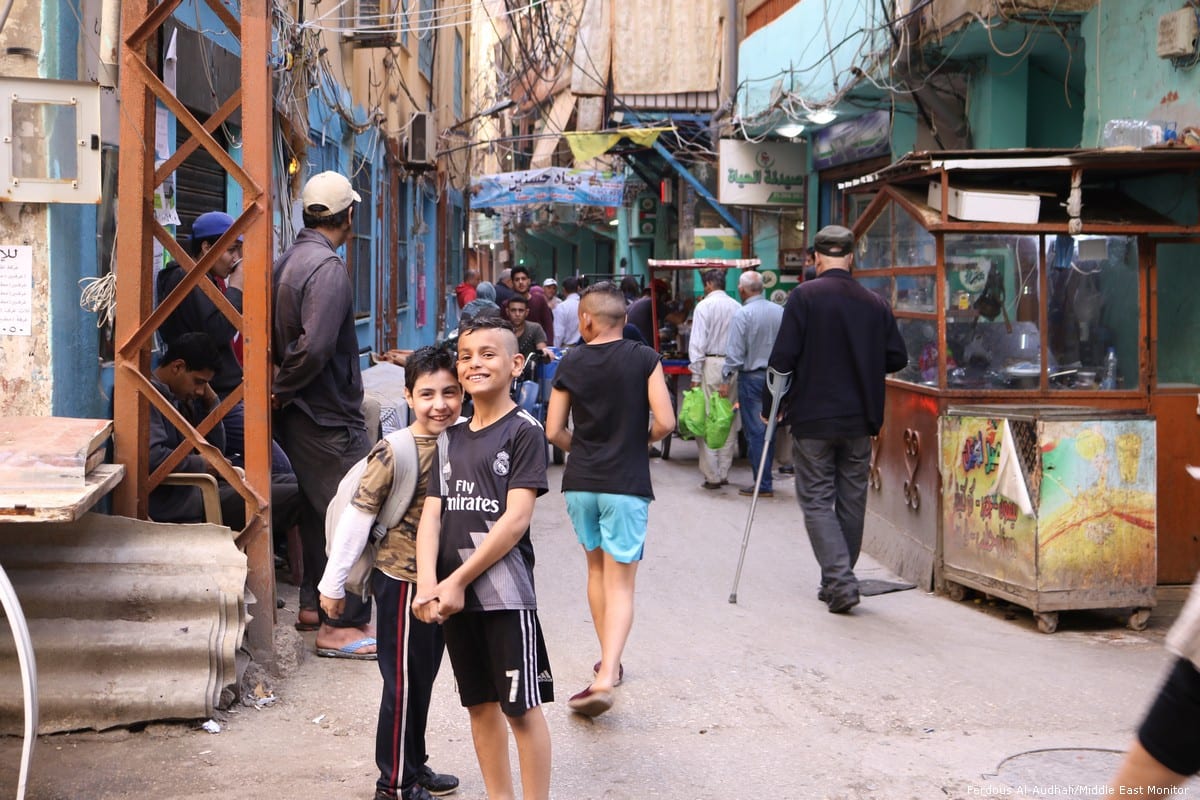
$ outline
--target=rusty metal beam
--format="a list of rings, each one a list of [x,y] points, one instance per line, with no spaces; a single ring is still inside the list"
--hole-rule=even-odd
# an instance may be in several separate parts
[[[149,493],[191,448],[199,452],[246,501],[246,527],[236,538],[249,560],[248,588],[257,601],[247,637],[252,653],[261,662],[272,662],[275,603],[273,556],[270,540],[270,331],[272,239],[271,176],[272,99],[267,68],[270,44],[270,18],[267,0],[242,0],[240,20],[219,3],[207,3],[239,42],[243,83],[205,125],[200,124],[159,79],[155,42],[180,0],[171,0],[151,6],[152,0],[124,0],[121,29],[131,32],[122,44],[120,183],[118,201],[119,242],[114,415],[115,459],[126,466],[126,477],[114,494],[116,513],[146,518]],[[241,333],[244,344],[244,383],[197,427],[190,426],[150,383],[150,344],[162,321],[198,286]],[[195,261],[153,217],[153,188],[201,146],[242,186],[243,207],[233,226],[207,255]],[[244,401],[246,474],[244,480],[203,437],[240,400]],[[218,254],[239,235],[243,237],[245,276],[241,315],[207,277]],[[148,428],[151,404],[182,432],[187,443],[149,475]],[[155,171],[155,100],[164,104],[193,137]],[[187,271],[182,283],[155,309],[152,240],[157,239]],[[240,106],[243,110],[243,164],[238,165],[212,134]]]

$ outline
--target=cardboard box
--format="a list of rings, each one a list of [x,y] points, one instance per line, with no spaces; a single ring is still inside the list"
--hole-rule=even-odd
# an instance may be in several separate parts
[[[950,186],[948,197],[948,214],[955,219],[973,221],[1030,224],[1039,222],[1040,195],[1024,193],[1011,193],[988,190],[965,190]],[[928,191],[928,205],[937,211],[941,210],[941,183],[931,182]]]

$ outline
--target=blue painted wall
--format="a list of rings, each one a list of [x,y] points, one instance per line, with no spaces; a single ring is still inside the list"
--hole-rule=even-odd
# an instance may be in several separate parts
[[[106,402],[101,396],[98,350],[99,336],[94,314],[83,311],[79,305],[81,278],[96,275],[98,266],[96,233],[97,209],[95,205],[51,204],[47,206],[49,218],[50,342],[52,384],[52,413],[57,416],[106,417]],[[48,2],[43,5],[41,25],[44,44],[40,69],[41,74],[50,79],[78,80],[79,25],[67,2]]]

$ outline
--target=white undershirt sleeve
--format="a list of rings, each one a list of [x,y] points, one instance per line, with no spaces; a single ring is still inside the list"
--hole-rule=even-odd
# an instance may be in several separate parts
[[[339,599],[345,597],[345,582],[351,568],[365,548],[375,516],[357,509],[351,504],[347,504],[337,524],[331,551],[328,555],[327,565],[318,587],[320,594],[335,599]]]

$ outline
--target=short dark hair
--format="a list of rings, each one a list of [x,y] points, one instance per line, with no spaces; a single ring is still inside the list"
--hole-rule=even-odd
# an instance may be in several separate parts
[[[511,268],[509,279],[514,277],[518,274],[525,274],[526,276],[530,276],[530,273],[527,267],[523,266],[518,266]]]
[[[188,240],[185,248],[188,253],[194,260],[199,260],[202,254],[202,245],[205,243],[214,244],[220,237],[220,235],[201,238],[192,237]]]
[[[480,314],[462,322],[459,328],[459,333],[460,339],[463,334],[480,330],[495,329],[503,329],[513,333],[514,329],[510,321],[498,315],[490,314]]]
[[[725,281],[725,269],[710,269],[702,272],[702,281],[706,284],[710,284],[723,286]]]
[[[506,302],[506,308],[514,303],[517,303],[525,306],[528,308],[529,304],[529,300],[522,295],[517,294],[510,298]]]
[[[585,302],[590,313],[602,318],[610,325],[619,325],[624,323],[626,317],[625,310],[625,295],[616,284],[610,281],[602,281],[584,289],[580,295],[581,308]]]
[[[205,332],[188,332],[167,343],[160,364],[165,365],[177,360],[182,360],[189,371],[201,371],[206,370],[216,372],[220,364],[220,354],[214,340]]]
[[[307,210],[302,213],[304,227],[313,229],[324,228],[337,228],[343,226],[349,218],[350,210],[354,204],[341,211],[327,216],[319,216],[308,213]]]
[[[456,376],[455,359],[453,354],[446,349],[432,346],[425,346],[415,350],[407,357],[405,365],[405,385],[409,392],[413,391],[417,380],[421,377],[434,374],[441,371],[446,371]]]
[[[579,278],[572,276],[568,276],[562,280],[561,284],[565,293],[569,294],[578,291],[580,284]]]

